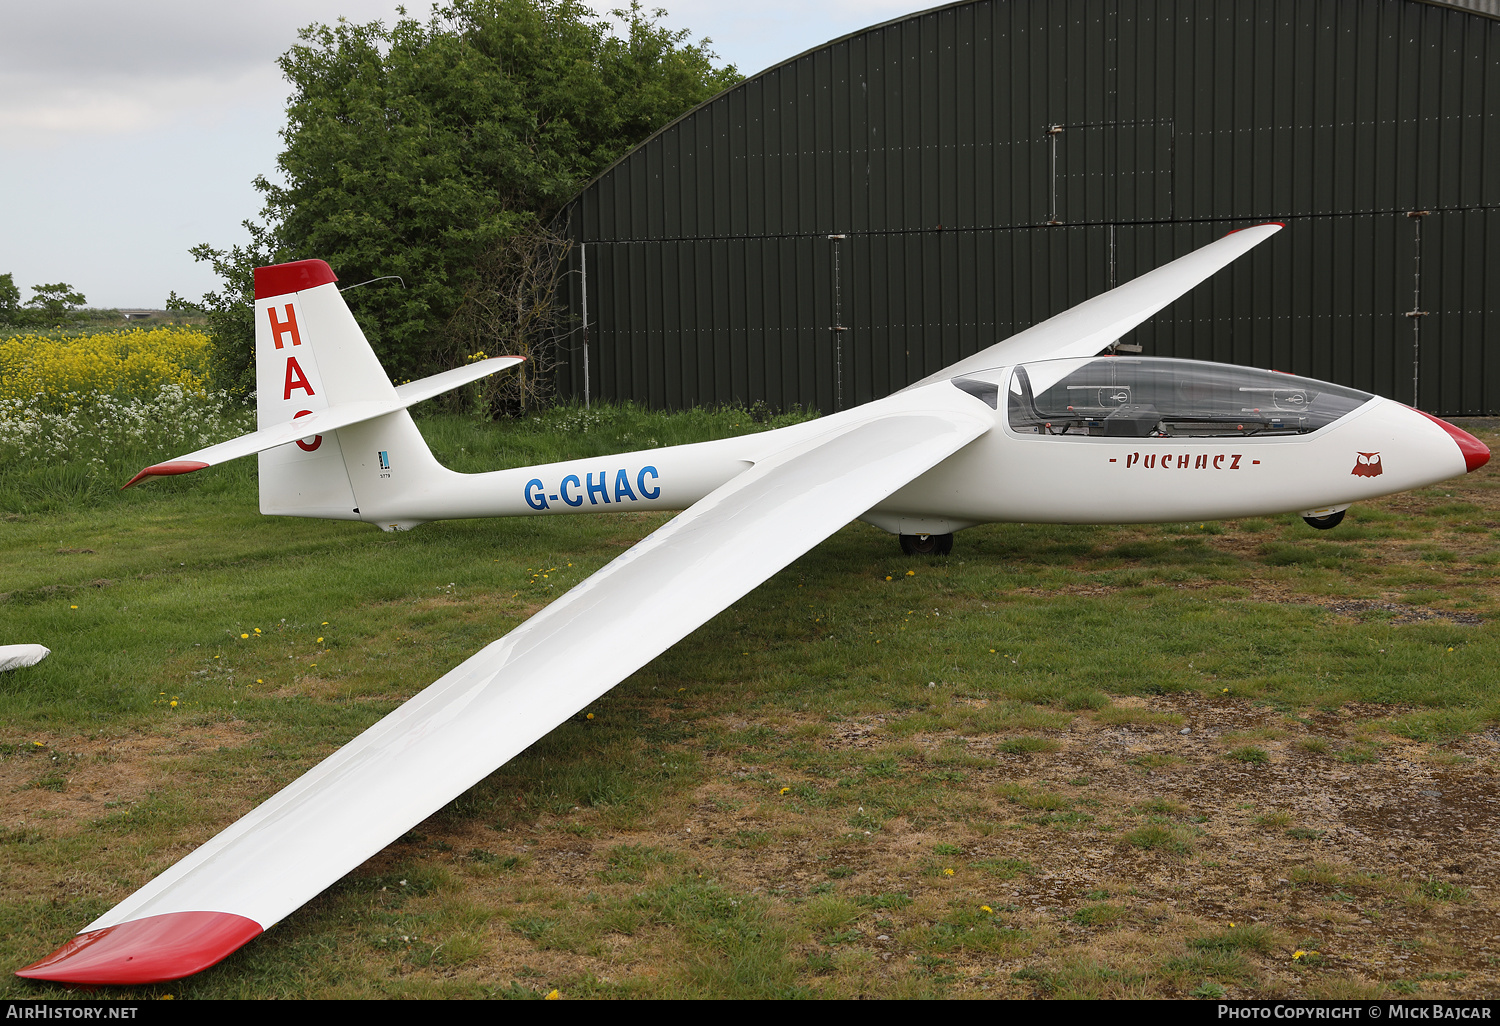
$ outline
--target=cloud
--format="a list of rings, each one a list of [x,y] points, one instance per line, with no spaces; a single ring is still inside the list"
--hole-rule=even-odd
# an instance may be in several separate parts
[[[164,128],[212,126],[245,109],[279,110],[288,92],[275,61],[298,40],[298,30],[314,22],[394,20],[399,0],[260,0],[249,4],[205,3],[200,0],[50,0],[45,4],[8,4],[0,42],[0,129],[9,147],[47,147],[83,137],[107,138]],[[695,38],[709,34],[722,58],[749,74],[827,39],[909,10],[911,0],[764,0],[753,9],[724,4],[721,0],[676,0],[665,24],[692,27]],[[622,0],[589,0],[601,14],[626,5]],[[428,5],[419,1],[410,6],[410,15],[426,19]]]
[[[168,125],[217,123],[230,109],[281,104],[287,92],[275,59],[297,41],[297,30],[314,22],[333,22],[341,13],[357,21],[392,20],[396,4],[391,0],[260,0],[253,4],[207,4],[191,0],[156,0],[127,4],[112,0],[51,0],[46,4],[10,6],[0,38],[0,127],[11,144],[47,145],[81,136],[135,133]]]
[[[249,68],[232,77],[208,74],[105,79],[87,83],[49,81],[12,72],[0,73],[0,95],[7,96],[7,104],[0,112],[0,128],[13,142],[47,143],[81,135],[115,135],[145,131],[175,123],[194,125],[217,123],[232,109],[268,102],[275,105],[282,91],[279,72],[273,68]]]
[[[690,28],[694,42],[706,36],[712,40],[710,48],[724,63],[734,63],[741,74],[751,75],[843,35],[932,6],[919,0],[758,0],[754,5],[726,3],[722,0],[664,0],[669,14],[661,23],[669,28]],[[619,0],[585,0],[598,15],[607,17],[613,9],[629,6]],[[657,8],[657,2],[642,4],[647,11]]]

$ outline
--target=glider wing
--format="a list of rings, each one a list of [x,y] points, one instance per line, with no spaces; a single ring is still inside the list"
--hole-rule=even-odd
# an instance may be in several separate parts
[[[1095,356],[1117,339],[1280,230],[1283,225],[1268,223],[1230,233],[1222,238],[1020,332],[913,384],[909,389],[985,369],[1040,360]]]
[[[945,384],[870,405],[867,417],[842,418],[827,431],[774,453],[707,496],[498,641],[477,653],[86,928],[51,956],[18,972],[22,976],[81,984],[150,982],[178,978],[210,966],[283,918],[826,537],[990,429],[994,417],[978,400]]]

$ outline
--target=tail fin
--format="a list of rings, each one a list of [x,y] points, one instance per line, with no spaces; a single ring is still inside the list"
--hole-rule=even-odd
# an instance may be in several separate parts
[[[395,403],[396,392],[337,290],[333,269],[319,259],[255,269],[257,425],[261,432],[326,409],[335,404],[364,401]],[[309,436],[259,453],[260,509],[262,513],[357,520],[360,514],[337,430]]]
[[[260,510],[266,514],[377,521],[379,514],[361,513],[361,498],[385,505],[385,496],[418,490],[448,472],[436,462],[406,410],[407,406],[521,362],[521,357],[492,358],[395,388],[337,290],[335,274],[324,260],[307,260],[255,269],[256,362],[258,431],[145,469],[124,487],[150,476],[186,473],[252,453],[259,453]]]

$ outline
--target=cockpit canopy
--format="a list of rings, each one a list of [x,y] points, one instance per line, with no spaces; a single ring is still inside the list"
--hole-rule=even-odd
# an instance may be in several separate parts
[[[1173,359],[1109,356],[1036,362],[1015,367],[1009,383],[1008,418],[1013,431],[1051,435],[1096,435],[1126,437],[1209,437],[1298,434],[1314,431],[1357,409],[1374,396],[1355,389],[1278,372],[1230,365]]]

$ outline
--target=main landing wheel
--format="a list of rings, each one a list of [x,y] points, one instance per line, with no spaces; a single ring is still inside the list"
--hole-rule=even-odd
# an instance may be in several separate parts
[[[903,553],[907,555],[950,555],[953,544],[953,535],[950,533],[938,535],[900,535],[900,542]]]
[[[1313,528],[1321,530],[1329,530],[1339,525],[1344,518],[1346,511],[1342,510],[1323,517],[1304,517],[1305,522]]]

